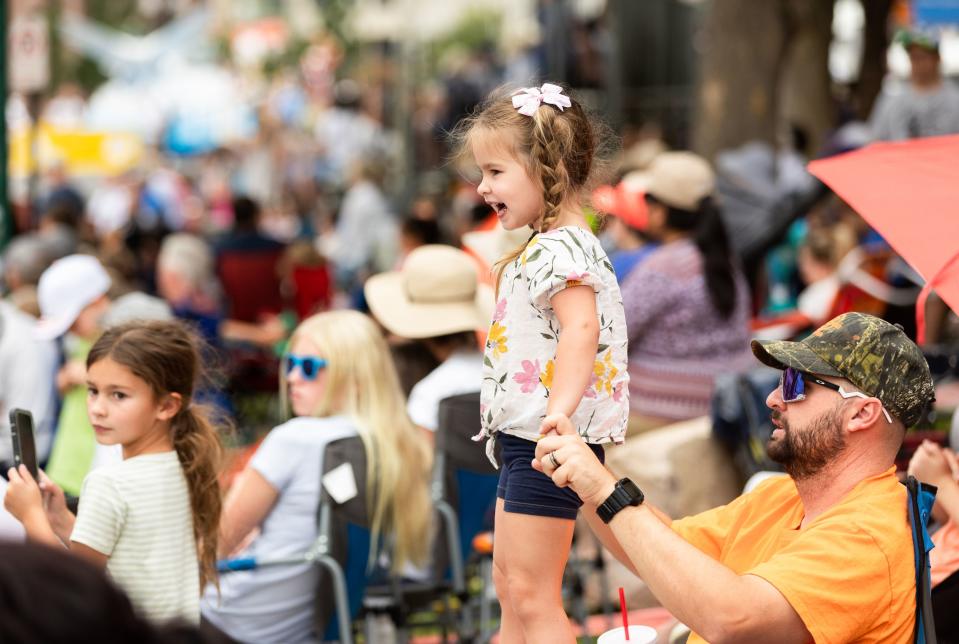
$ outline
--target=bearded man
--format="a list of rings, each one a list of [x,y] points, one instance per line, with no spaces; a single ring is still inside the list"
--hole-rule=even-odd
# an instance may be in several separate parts
[[[693,631],[689,642],[912,642],[915,619],[915,571],[906,490],[897,480],[894,462],[906,429],[917,422],[934,395],[928,365],[918,347],[899,328],[871,315],[849,312],[825,324],[802,342],[752,342],[753,353],[762,363],[783,371],[780,384],[766,399],[775,426],[766,448],[771,458],[782,464],[788,476],[772,478],[727,505],[675,522],[643,500],[642,492],[628,479],[615,480],[576,434],[565,416],[546,417],[533,465],[560,486],[569,486],[584,500],[583,514],[606,547],[646,583],[663,606]]]

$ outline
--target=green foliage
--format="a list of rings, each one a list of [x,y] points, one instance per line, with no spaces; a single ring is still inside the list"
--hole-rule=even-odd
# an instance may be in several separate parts
[[[489,9],[473,9],[466,13],[460,23],[454,30],[434,44],[434,50],[439,58],[451,48],[461,48],[473,51],[492,46],[497,43],[501,27],[502,17],[499,12]]]
[[[434,76],[440,69],[442,61],[454,54],[471,55],[481,50],[493,48],[497,45],[502,23],[502,17],[500,13],[491,9],[473,9],[466,13],[458,26],[445,36],[433,42],[426,50],[425,64],[427,68],[420,70],[428,76]]]

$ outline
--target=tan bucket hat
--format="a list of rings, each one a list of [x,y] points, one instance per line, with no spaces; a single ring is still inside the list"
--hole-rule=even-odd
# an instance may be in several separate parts
[[[476,263],[467,253],[448,245],[426,245],[413,250],[406,259],[401,270],[382,273],[369,278],[364,285],[364,292],[371,311],[380,323],[393,334],[410,339],[426,338],[486,328],[490,322],[494,298],[492,289],[478,283]]]

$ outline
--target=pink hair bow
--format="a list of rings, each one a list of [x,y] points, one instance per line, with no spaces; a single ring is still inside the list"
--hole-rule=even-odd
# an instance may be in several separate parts
[[[571,106],[570,98],[562,93],[562,86],[546,83],[539,88],[531,87],[518,90],[512,97],[512,105],[522,114],[532,117],[542,103],[547,103],[555,106],[561,111]]]

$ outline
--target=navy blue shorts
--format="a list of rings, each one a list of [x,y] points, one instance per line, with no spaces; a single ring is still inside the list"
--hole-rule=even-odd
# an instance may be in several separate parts
[[[496,439],[500,445],[500,475],[497,490],[497,497],[505,500],[505,511],[522,514],[575,520],[579,509],[583,503],[576,493],[568,488],[560,488],[555,485],[550,477],[533,469],[531,463],[534,457],[537,443],[510,435],[498,433]],[[590,448],[601,462],[605,462],[603,446],[589,444]]]

